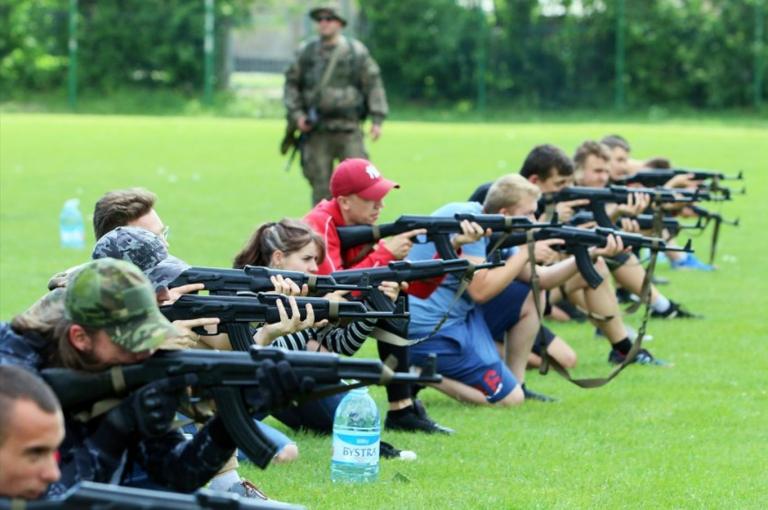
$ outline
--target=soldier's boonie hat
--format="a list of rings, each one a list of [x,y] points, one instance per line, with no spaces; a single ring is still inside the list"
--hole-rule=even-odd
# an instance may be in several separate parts
[[[136,266],[126,261],[105,258],[92,261],[85,265],[74,276],[67,286],[64,300],[66,316],[74,323],[82,326],[106,330],[114,343],[132,352],[139,352],[155,348],[168,338],[182,335],[161,313],[158,307],[155,293],[148,279]]]
[[[141,269],[151,282],[155,289],[162,287],[166,287],[190,266],[183,261],[169,254],[166,244],[162,238],[145,229],[137,227],[118,227],[100,238],[94,247],[92,254],[92,259],[99,259],[108,257],[130,261]]]
[[[322,7],[313,8],[309,13],[309,17],[315,21],[318,21],[319,17],[326,16],[339,21],[343,27],[347,25],[346,19],[341,16],[338,12],[336,8],[329,6],[320,6]]]
[[[399,188],[399,184],[387,179],[383,178],[378,170],[370,161],[359,158],[349,158],[341,162],[335,169],[330,181],[330,190],[333,197],[355,194],[364,199],[377,201],[382,199],[392,188]]]

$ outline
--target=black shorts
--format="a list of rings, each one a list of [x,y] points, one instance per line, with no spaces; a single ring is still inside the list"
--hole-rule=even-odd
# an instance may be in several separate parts
[[[538,333],[532,349],[533,353],[539,356],[545,351],[552,342],[556,336],[556,334],[542,324],[539,334]]]

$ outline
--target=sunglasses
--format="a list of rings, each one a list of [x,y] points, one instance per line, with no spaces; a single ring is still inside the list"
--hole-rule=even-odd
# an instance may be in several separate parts
[[[336,20],[336,18],[329,16],[319,16],[315,18],[316,22],[320,23],[321,22],[327,22]]]

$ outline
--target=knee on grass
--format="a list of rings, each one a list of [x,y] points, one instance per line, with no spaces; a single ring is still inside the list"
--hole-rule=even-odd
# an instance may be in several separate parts
[[[298,446],[295,444],[288,444],[280,450],[272,461],[279,464],[284,463],[289,463],[294,461],[298,459],[299,453]]]
[[[525,399],[523,391],[522,386],[518,384],[511,392],[502,399],[494,403],[494,405],[502,407],[510,407],[519,405],[523,403]]]

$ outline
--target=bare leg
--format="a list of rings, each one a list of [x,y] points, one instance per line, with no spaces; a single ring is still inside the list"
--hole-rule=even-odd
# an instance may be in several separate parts
[[[503,399],[495,403],[491,403],[487,401],[485,395],[479,390],[453,379],[443,377],[442,382],[431,386],[458,401],[477,405],[498,406],[511,406],[523,403],[524,397],[522,389],[519,384],[515,386],[514,390]]]
[[[642,290],[642,284],[646,274],[645,270],[635,255],[631,255],[629,259],[625,264],[613,271],[613,275],[617,281],[622,287],[639,296]],[[651,285],[651,303],[654,303],[658,298],[659,294],[654,285]]]
[[[525,370],[530,353],[540,326],[540,322],[538,317],[533,299],[533,294],[531,291],[528,295],[521,309],[520,317],[516,324],[506,332],[505,336],[504,357],[505,362],[513,373],[518,382],[521,384],[525,381]]]
[[[562,366],[569,369],[575,367],[577,363],[577,355],[570,345],[565,342],[560,336],[555,337],[547,348],[547,352],[550,357],[554,359]],[[538,368],[541,363],[541,358],[534,353],[530,353],[528,361],[528,367],[533,368]]]
[[[608,267],[603,259],[599,258],[595,264],[596,269],[603,277],[603,282],[595,289],[590,288],[579,274],[566,281],[566,289],[578,289],[583,291],[587,309],[591,312],[602,317],[611,317],[611,320],[599,320],[590,314],[589,318],[590,322],[600,329],[612,344],[619,342],[628,336],[615,295],[615,293],[610,283]]]

